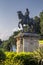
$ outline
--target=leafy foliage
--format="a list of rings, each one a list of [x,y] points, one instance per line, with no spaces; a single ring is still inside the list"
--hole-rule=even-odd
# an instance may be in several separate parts
[[[4,52],[1,50],[0,51],[0,62],[5,60],[6,56]]]
[[[0,38],[0,46],[2,44],[2,40]]]
[[[43,36],[43,11],[41,12],[40,13],[40,21],[41,33]]]
[[[39,35],[40,31],[40,18],[37,16],[35,16],[34,19],[36,23],[36,31]]]
[[[2,59],[1,64],[4,65],[38,65],[38,61],[42,59],[41,58],[43,59],[43,50],[39,51],[41,50],[33,52],[23,52],[19,53],[11,52],[4,52],[0,51],[0,56],[1,54],[0,59],[1,61]]]
[[[5,59],[3,64],[6,65],[21,65],[19,64],[24,65],[32,65],[30,64],[35,65],[39,64],[38,63],[38,59],[34,57],[34,54],[32,53],[27,52],[29,53],[24,52],[26,53],[17,53],[19,54],[12,52],[5,52],[6,57],[6,61]]]
[[[21,62],[22,60],[22,64],[25,65],[31,65],[31,63],[32,62],[34,63],[32,65],[34,65],[34,64],[37,65],[37,59],[35,58],[34,57],[33,53],[19,53],[21,54],[17,54],[14,59],[15,63],[18,63],[16,62],[20,60]]]

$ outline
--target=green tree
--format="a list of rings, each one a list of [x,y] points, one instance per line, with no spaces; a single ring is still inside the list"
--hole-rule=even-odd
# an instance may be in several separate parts
[[[41,33],[43,36],[43,11],[41,12],[40,13],[40,21]]]
[[[36,23],[36,32],[39,33],[40,33],[40,18],[37,16],[35,16],[34,19]]]
[[[0,62],[4,61],[6,57],[5,53],[1,50],[0,51]]]
[[[0,46],[2,44],[2,40],[0,38]]]
[[[10,51],[11,44],[10,44],[8,40],[5,41],[4,40],[1,46],[2,50],[5,51]]]
[[[16,47],[16,38],[13,37],[15,36],[21,31],[16,31],[13,33],[14,34],[10,36],[8,40],[3,41],[3,43],[1,45],[1,49],[5,51],[10,51],[11,47],[12,49],[12,45],[15,45],[15,49]]]
[[[16,47],[16,38],[13,37],[17,36],[20,31],[19,30],[12,33],[14,34],[10,36],[9,39],[9,43],[11,43],[15,45]]]

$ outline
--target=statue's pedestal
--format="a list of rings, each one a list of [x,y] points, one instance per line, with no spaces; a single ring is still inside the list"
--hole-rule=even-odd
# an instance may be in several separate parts
[[[20,33],[16,36],[17,42],[17,52],[31,52],[36,50],[37,48],[38,50],[39,44],[38,39],[39,41],[39,35],[34,33]]]

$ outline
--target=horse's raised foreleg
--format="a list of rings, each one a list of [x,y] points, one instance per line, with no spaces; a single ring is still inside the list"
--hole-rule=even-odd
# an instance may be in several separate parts
[[[20,29],[20,23],[19,21],[18,26]]]

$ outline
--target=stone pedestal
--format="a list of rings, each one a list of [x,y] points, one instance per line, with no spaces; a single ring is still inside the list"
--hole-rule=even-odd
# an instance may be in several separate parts
[[[36,50],[37,48],[38,50],[39,44],[38,39],[39,41],[39,35],[34,33],[20,33],[16,36],[17,42],[17,52],[32,52]]]

